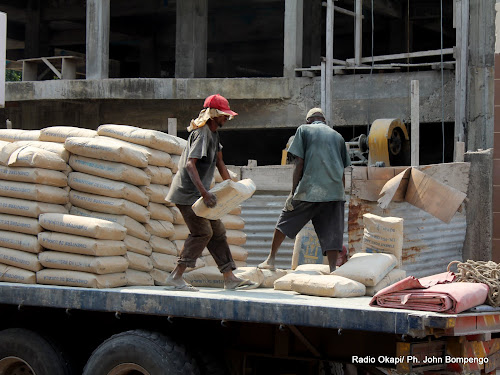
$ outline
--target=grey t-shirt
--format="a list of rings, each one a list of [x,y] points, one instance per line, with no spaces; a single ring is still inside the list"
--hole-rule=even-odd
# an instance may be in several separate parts
[[[222,145],[220,144],[218,132],[212,132],[207,124],[206,125],[191,132],[188,138],[186,147],[183,152],[179,161],[178,167],[179,169],[173,180],[168,194],[166,200],[174,204],[189,205],[193,204],[201,195],[191,179],[186,168],[187,159],[193,158],[198,159],[196,165],[201,181],[206,189],[209,190],[211,183],[213,179],[216,165],[217,153],[222,150]]]
[[[297,130],[293,141],[289,148],[288,152],[303,159],[304,159],[303,175],[296,189],[293,199],[301,201],[315,202],[341,201],[345,200],[344,189],[342,179],[344,172],[344,168],[351,165],[344,139],[339,133],[328,126],[324,123],[317,121],[311,124],[301,125]]]

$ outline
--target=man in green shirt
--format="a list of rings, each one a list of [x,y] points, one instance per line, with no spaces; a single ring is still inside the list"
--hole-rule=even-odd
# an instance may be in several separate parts
[[[312,108],[306,116],[306,124],[299,127],[289,148],[288,152],[295,156],[294,165],[292,190],[277,223],[274,233],[269,256],[264,262],[257,266],[262,269],[274,269],[276,253],[286,236],[294,238],[310,219],[313,224],[316,232],[324,255],[327,256],[331,272],[335,270],[338,254],[342,251],[343,243],[345,197],[344,192],[344,168],[351,165],[344,139],[338,132],[326,125],[323,111],[319,108]]]

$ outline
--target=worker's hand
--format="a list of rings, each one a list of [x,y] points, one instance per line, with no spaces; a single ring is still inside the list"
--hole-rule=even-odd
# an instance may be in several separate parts
[[[215,207],[217,203],[217,199],[215,195],[209,192],[203,196],[203,200],[206,206],[210,208]]]
[[[293,204],[292,206],[293,196],[291,193],[287,198],[285,204],[285,210],[288,211],[293,211],[294,209]]]

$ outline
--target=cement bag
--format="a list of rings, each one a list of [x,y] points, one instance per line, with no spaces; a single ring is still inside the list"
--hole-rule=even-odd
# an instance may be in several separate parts
[[[178,254],[177,248],[174,243],[167,239],[156,236],[151,236],[149,243],[152,248],[153,251],[159,253],[167,254],[175,256],[179,255]]]
[[[234,275],[239,278],[242,279],[248,279],[257,284],[260,286],[264,281],[264,276],[262,272],[259,268],[255,267],[238,267],[237,269],[233,271]]]
[[[364,231],[362,246],[362,251],[368,253],[387,253],[392,254],[398,259],[398,266],[402,265],[403,230],[403,225],[404,219],[396,217],[382,217],[368,213],[363,215]]]
[[[360,282],[366,286],[376,286],[397,264],[397,260],[395,256],[391,254],[379,253],[356,253],[344,264],[331,273],[334,275],[341,276]]]
[[[99,239],[116,240],[123,240],[126,235],[126,228],[118,224],[105,220],[99,219],[66,214],[41,214],[39,218],[40,225],[47,230],[57,232],[77,235]]]
[[[154,268],[169,272],[173,271],[174,269],[177,265],[177,260],[178,260],[177,256],[159,253],[153,252],[150,258],[153,264]]]
[[[37,148],[46,150],[52,152],[56,154],[60,157],[67,163],[70,155],[68,151],[64,148],[64,144],[60,143],[53,142],[33,141],[17,141],[16,144],[20,146],[32,146]]]
[[[0,264],[0,282],[8,282],[30,284],[36,284],[36,273],[16,267]]]
[[[143,192],[145,194],[149,197],[150,202],[164,204],[166,203],[165,198],[169,191],[169,187],[167,186],[155,184],[151,184],[148,186],[141,186],[140,188]]]
[[[248,179],[245,179],[238,182],[235,182],[230,180],[226,180],[219,184],[209,191],[217,197],[217,203],[215,207],[211,208],[207,207],[203,201],[202,196],[191,206],[196,215],[213,220],[219,219],[226,214],[239,205],[244,201],[252,196],[256,189],[256,187],[252,180]]]
[[[86,137],[91,138],[97,136],[97,132],[93,130],[75,127],[67,126],[52,126],[40,130],[39,141],[50,142],[64,143],[67,138],[72,137]]]
[[[94,288],[113,288],[127,285],[126,273],[120,273],[101,275],[77,271],[58,270],[48,269],[44,269],[36,273],[37,283],[41,284]]]
[[[56,251],[43,251],[38,257],[42,265],[47,268],[69,270],[86,272],[98,274],[107,274],[123,272],[128,268],[128,261],[122,256],[103,256],[99,257],[84,255],[72,254]]]
[[[239,230],[226,229],[226,235],[228,244],[233,245],[244,245],[246,242],[246,237],[247,237],[245,233]]]
[[[24,146],[15,150],[10,156],[7,165],[10,167],[28,167],[49,169],[62,171],[66,170],[67,166],[66,161],[56,154],[52,152],[31,146]]]
[[[69,253],[94,256],[117,256],[126,254],[127,249],[123,241],[109,240],[102,240],[68,234],[53,232],[43,232],[38,234],[38,242],[42,247],[47,249]]]
[[[247,267],[247,263],[243,261],[237,261],[235,260],[234,262],[237,268]]]
[[[67,213],[68,211],[64,206],[55,204],[39,202],[13,198],[4,197],[0,197],[0,212],[2,213],[23,216],[32,217],[37,218],[40,214],[45,213]]]
[[[101,136],[99,138],[109,141],[111,143],[117,143],[122,145],[125,147],[133,148],[141,151],[146,153],[149,165],[159,166],[166,167],[172,164],[171,158],[169,154],[165,152],[147,147],[122,140],[116,138]]]
[[[315,271],[323,275],[329,275],[330,273],[330,269],[329,265],[317,264],[301,264],[303,265],[299,265],[296,269],[296,271]]]
[[[40,136],[40,130],[35,130],[13,129],[0,129],[0,140],[8,142],[13,142],[21,140],[38,140]]]
[[[201,256],[198,258],[204,262],[206,266],[211,267],[209,266],[217,267],[217,264],[214,259],[211,255],[207,255],[209,256]]]
[[[216,170],[215,168],[214,177],[216,183],[220,183],[224,181],[217,168]],[[228,169],[228,172],[231,180],[235,182],[236,182],[239,180],[238,175],[234,172]]]
[[[370,286],[366,287],[366,291],[365,295],[369,296],[373,296],[381,290],[388,286],[406,278],[406,271],[401,269],[397,269],[395,268],[388,273],[381,281],[374,286]]]
[[[58,187],[67,187],[67,176],[62,172],[53,170],[38,168],[28,168],[16,167],[12,168],[8,167],[0,167],[0,180],[16,181],[35,184],[39,184]]]
[[[174,231],[169,238],[172,241],[179,240],[183,240],[187,239],[190,233],[189,229],[186,224],[182,225],[177,225],[173,224]]]
[[[43,230],[39,223],[37,219],[20,216],[0,214],[0,230],[36,235]]]
[[[43,268],[41,264],[37,255],[23,251],[0,247],[0,263],[28,270],[35,272],[40,270]]]
[[[292,257],[291,269],[295,269],[302,264],[322,264],[327,263],[327,258],[323,256],[322,250],[318,238],[311,221],[309,221],[298,233],[295,239]]]
[[[108,161],[124,163],[139,168],[145,168],[148,164],[148,154],[145,150],[119,142],[114,142],[107,138],[98,137],[94,138],[78,137],[70,137],[65,142],[65,148],[74,154],[91,158],[98,155],[99,159]]]
[[[203,267],[184,274],[183,277],[185,281],[192,285],[196,287],[205,287],[220,288],[224,288],[224,279],[222,274],[217,267],[211,266],[206,266],[208,267]]]
[[[125,235],[124,243],[128,251],[148,256],[152,254],[152,248],[149,242],[140,239],[129,235],[127,235],[126,237]]]
[[[106,197],[103,196],[80,192],[73,190],[69,193],[70,199],[70,203],[75,206],[92,211],[96,211],[104,213],[119,215],[126,215],[142,223],[147,223],[150,219],[150,214],[145,207],[129,201],[125,199]]]
[[[292,290],[301,294],[328,297],[354,297],[363,296],[365,293],[365,286],[361,283],[344,277],[332,275],[309,275],[301,278],[297,279],[292,282]]]
[[[67,191],[57,187],[35,184],[12,181],[4,181],[0,180],[0,196],[37,201],[56,204],[65,204],[69,202],[69,195]]]
[[[167,282],[166,281],[170,274],[171,273],[158,269],[154,268],[150,273],[154,281],[154,285],[159,286],[166,286]]]
[[[274,282],[278,279],[286,275],[287,273],[286,271],[282,269],[270,270],[266,269],[262,269],[261,271],[264,277],[264,279],[260,286],[262,288],[274,288]]]
[[[248,257],[248,251],[247,251],[243,248],[237,245],[229,245],[230,251],[234,260],[239,261],[246,261]]]
[[[127,280],[127,286],[154,286],[154,280],[150,273],[129,269],[125,271],[125,272]]]
[[[173,223],[174,221],[174,217],[172,212],[169,208],[162,204],[150,202],[147,208],[151,215],[151,219],[158,220],[162,220],[167,221]]]
[[[234,215],[238,216],[242,214],[242,209],[241,205],[240,205],[236,207],[229,212],[230,215]]]
[[[37,236],[32,235],[13,232],[0,230],[0,247],[4,247],[12,249],[15,249],[32,253],[40,253],[42,250],[42,248],[38,242]]]
[[[139,271],[144,271],[148,272],[152,270],[153,268],[153,263],[151,259],[147,256],[136,253],[129,251],[128,250],[125,256],[125,257],[128,261],[128,267],[129,269],[133,269]]]
[[[175,224],[186,224],[182,215],[180,211],[177,206],[171,206],[173,207],[168,207],[171,211],[172,212],[174,221],[172,222]]]
[[[234,215],[226,214],[220,219],[221,221],[224,225],[226,229],[232,229],[239,230],[244,229],[245,223],[245,222],[241,217]]]
[[[181,154],[178,155],[172,154],[171,155],[173,166],[171,168],[173,174],[177,173],[178,171],[178,165],[180,160],[180,156]]]
[[[9,159],[13,152],[22,147],[16,143],[11,143],[3,141],[0,141],[0,165],[5,166],[9,165],[8,164]]]
[[[127,229],[127,235],[133,236],[146,241],[149,241],[151,234],[146,230],[144,226],[136,220],[126,215],[119,215],[96,212],[85,210],[85,209],[73,206],[70,210],[70,214],[79,216],[92,217],[110,221],[114,222],[121,225]]]
[[[145,227],[151,234],[152,235],[160,237],[167,238],[171,237],[174,233],[174,228],[173,224],[167,221],[159,220],[150,220],[149,223],[145,224]]]
[[[166,167],[161,167],[148,165],[144,170],[144,171],[148,176],[153,184],[168,185],[172,182],[173,175],[171,169]]]
[[[133,143],[149,147],[169,153],[180,155],[185,147],[187,142],[180,138],[159,131],[135,127],[126,125],[105,124],[98,127],[97,131],[100,136],[104,136],[116,138]]]
[[[139,188],[131,184],[126,183],[95,176],[89,174],[77,172],[73,172],[68,175],[68,185],[73,189],[82,192],[90,193],[103,196],[117,198],[123,198],[143,206],[148,206],[149,199]]]
[[[136,186],[149,185],[150,183],[150,178],[142,169],[126,164],[115,162],[95,159],[77,155],[71,155],[69,161],[69,165],[76,171],[113,180],[126,182]]]
[[[294,280],[298,280],[299,278],[306,277],[306,278],[311,275],[319,275],[319,273],[315,271],[294,271],[282,277],[277,279],[274,283],[274,289],[277,290],[291,291],[292,289],[292,283]]]

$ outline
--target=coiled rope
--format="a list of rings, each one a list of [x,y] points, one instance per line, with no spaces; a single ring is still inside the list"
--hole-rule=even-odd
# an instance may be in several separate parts
[[[500,264],[490,261],[479,261],[467,260],[467,262],[453,261],[449,263],[447,270],[450,271],[451,266],[456,264],[458,272],[455,272],[456,276],[456,281],[461,282],[470,282],[483,283],[489,286],[488,298],[487,301],[489,305],[496,307],[500,306]]]

